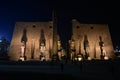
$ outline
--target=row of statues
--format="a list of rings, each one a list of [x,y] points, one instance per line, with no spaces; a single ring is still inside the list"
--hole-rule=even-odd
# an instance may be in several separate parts
[[[39,52],[40,50],[39,55],[41,61],[45,61],[46,59],[46,53],[45,55],[46,47],[46,40],[44,34],[44,32],[45,31],[41,30],[41,36],[39,44]],[[26,31],[24,31],[24,35],[21,41],[21,51],[20,55],[19,60],[24,61],[26,60],[25,52],[26,50],[26,42],[27,38],[25,37],[26,33]],[[75,59],[77,55],[74,53],[76,53],[75,46],[75,42],[73,38],[69,41],[69,55],[68,53],[67,57],[68,55],[70,60],[74,60]],[[83,43],[84,47],[83,45],[85,53],[84,58],[86,59],[90,59],[90,55],[89,51],[90,53],[89,48],[90,48],[89,43],[87,36],[88,35],[84,35],[84,39]],[[62,57],[65,56],[65,52],[63,48],[62,49],[61,41],[62,40],[58,39],[57,44],[57,51],[58,59],[61,60],[62,60]],[[99,41],[100,39],[99,44],[101,53],[100,58],[103,59],[106,57],[106,52],[104,48],[104,41],[103,43],[102,38],[103,37],[99,36]],[[31,59],[34,59],[34,45],[31,50],[32,50],[32,55]],[[80,51],[79,54],[81,54],[82,55]]]
[[[77,58],[77,55],[81,54],[82,56],[83,54],[82,55],[80,51],[78,54],[74,54],[76,53],[75,44],[75,40],[74,42],[73,37],[69,42],[69,48],[70,56],[70,60],[74,60],[75,58],[76,56]],[[83,44],[84,50],[85,52],[84,59],[92,59],[90,58],[90,54],[89,51],[90,53],[89,49],[90,51],[89,47],[90,49],[89,42],[87,36],[88,35],[84,35],[84,39]],[[106,51],[104,47],[104,41],[103,43],[102,38],[103,37],[99,36],[99,41],[100,39],[99,44],[101,53],[100,56],[101,59],[108,59],[108,57],[106,53]]]
[[[41,61],[45,61],[46,59],[46,52],[45,54],[46,48],[46,41],[44,31],[45,30],[41,29],[41,34],[39,42],[39,49],[40,53],[39,51],[39,57]],[[25,28],[23,31],[23,35],[21,39],[21,50],[19,60],[23,61],[27,60],[26,59],[25,53],[27,52],[25,52],[26,50],[26,46],[27,38],[26,34],[27,30]],[[61,60],[62,55],[63,57],[64,51],[62,48],[61,41],[58,37],[57,46],[57,52],[59,60]],[[34,59],[34,52],[35,46],[34,39],[31,44],[31,59]],[[49,56],[51,56],[50,53]]]
[[[41,61],[45,61],[46,60],[45,56],[46,57],[45,53],[46,49],[46,47],[45,43],[41,41],[39,49],[40,50],[39,55],[40,55],[40,59]],[[21,48],[19,60],[24,61],[25,61],[26,56],[25,55],[25,50],[26,48],[25,41],[22,41],[21,44]],[[61,41],[58,41],[57,47],[58,49],[58,57],[60,61],[61,59],[61,58],[64,54],[64,50],[63,50],[61,45]],[[31,47],[31,49],[32,49],[32,48]],[[32,59],[33,59],[33,58],[32,57]]]

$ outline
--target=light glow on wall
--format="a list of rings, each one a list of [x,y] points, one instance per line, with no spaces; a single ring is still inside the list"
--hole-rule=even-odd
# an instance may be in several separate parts
[[[107,55],[106,57],[105,55],[104,60],[108,60],[109,59]]]
[[[83,59],[80,57],[78,57],[78,61],[81,61]]]

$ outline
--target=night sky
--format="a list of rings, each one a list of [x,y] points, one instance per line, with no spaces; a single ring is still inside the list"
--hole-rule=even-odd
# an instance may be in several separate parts
[[[119,20],[120,19],[119,14],[119,3],[114,1],[105,1],[107,2],[100,0],[101,1],[95,0],[96,1],[86,0],[69,0],[65,1],[59,0],[0,0],[0,37],[3,36],[5,36],[10,42],[11,40],[13,31],[15,23],[15,22],[20,21],[47,21],[52,20],[52,13],[53,9],[55,10],[57,14],[58,26],[58,31],[63,41],[68,41],[66,40],[70,39],[71,29],[71,21],[74,17],[75,18],[82,23],[93,23],[108,24],[109,26],[112,39],[114,45],[115,47],[118,43],[120,46],[120,42],[119,30],[118,32],[120,23]],[[65,36],[68,35],[68,37]]]

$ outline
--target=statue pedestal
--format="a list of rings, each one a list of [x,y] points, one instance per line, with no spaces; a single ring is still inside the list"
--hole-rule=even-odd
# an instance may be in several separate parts
[[[45,56],[41,56],[40,54],[40,61],[45,61],[45,59],[46,61]]]
[[[26,60],[26,56],[22,56],[24,57],[20,56],[19,61],[25,61]]]

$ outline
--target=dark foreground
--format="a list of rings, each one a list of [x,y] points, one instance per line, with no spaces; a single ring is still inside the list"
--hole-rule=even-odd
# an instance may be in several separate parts
[[[109,60],[105,61],[101,60],[93,60],[91,61],[73,62],[70,61],[66,62],[49,62],[31,61],[22,62],[4,61],[0,61],[0,80],[120,80],[120,60]]]

